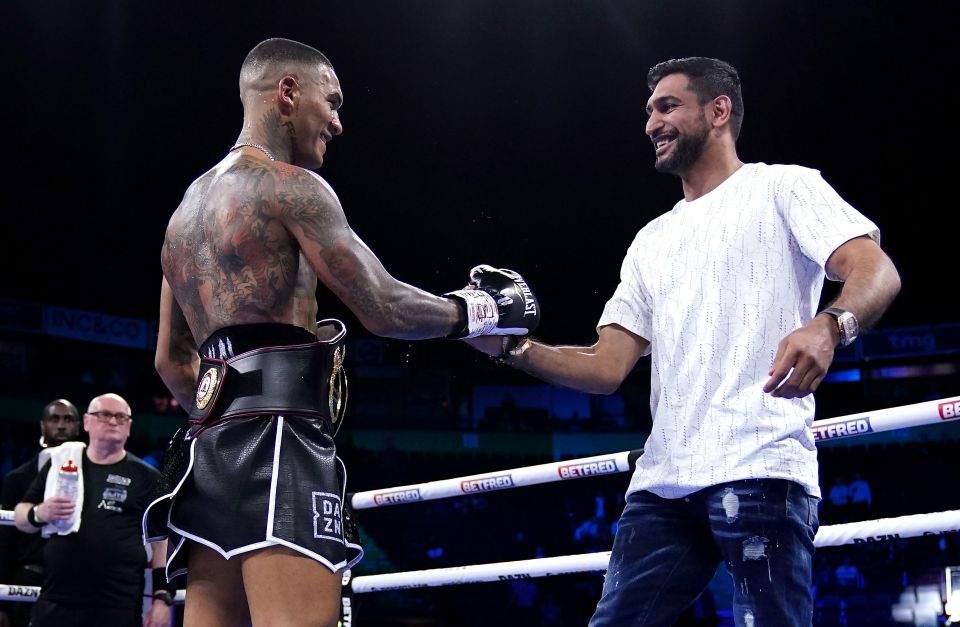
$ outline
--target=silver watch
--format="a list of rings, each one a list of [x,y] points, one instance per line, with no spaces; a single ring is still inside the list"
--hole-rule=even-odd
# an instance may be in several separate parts
[[[859,322],[853,313],[843,309],[835,307],[830,307],[825,309],[821,312],[832,316],[836,319],[838,326],[840,338],[840,344],[843,346],[848,346],[856,340],[860,332]]]

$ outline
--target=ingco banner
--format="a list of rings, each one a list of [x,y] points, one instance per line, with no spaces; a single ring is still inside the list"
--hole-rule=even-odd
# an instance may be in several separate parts
[[[149,348],[153,341],[149,334],[149,325],[145,320],[115,316],[94,312],[48,306],[45,310],[44,320],[46,333],[52,336],[137,348]]]

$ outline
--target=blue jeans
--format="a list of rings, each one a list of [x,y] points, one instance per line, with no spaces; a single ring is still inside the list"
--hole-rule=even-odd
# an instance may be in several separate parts
[[[812,576],[813,539],[819,526],[816,497],[809,496],[800,485],[786,480],[760,479],[719,484],[678,499],[665,499],[646,491],[631,493],[621,516],[600,601],[589,625],[593,627],[651,627],[672,624],[709,584],[721,560],[725,562],[734,582],[734,615],[737,627],[770,627],[811,626],[813,613]]]

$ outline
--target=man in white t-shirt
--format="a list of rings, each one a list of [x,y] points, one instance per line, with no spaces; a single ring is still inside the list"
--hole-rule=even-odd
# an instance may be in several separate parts
[[[879,246],[879,229],[839,196],[817,171],[797,166],[740,162],[735,148],[744,112],[739,77],[733,66],[715,59],[697,57],[667,61],[650,69],[647,134],[655,146],[657,171],[680,176],[684,198],[638,233],[623,262],[620,283],[598,322],[598,340],[593,346],[551,346],[526,338],[472,340],[471,345],[550,383],[598,394],[613,393],[643,355],[651,355],[652,430],[633,476],[619,524],[603,592],[590,627],[636,624],[671,625],[707,586],[721,560],[726,563],[735,583],[734,612],[737,625],[810,625],[812,621],[811,572],[820,495],[815,442],[810,428],[814,415],[813,393],[827,372],[837,346],[852,343],[860,330],[874,325],[898,293],[901,281],[893,264]],[[825,311],[817,312],[824,278],[845,282],[839,297]]]

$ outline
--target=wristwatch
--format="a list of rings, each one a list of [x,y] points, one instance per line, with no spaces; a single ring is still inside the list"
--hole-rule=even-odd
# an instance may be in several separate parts
[[[830,307],[825,309],[821,312],[832,316],[836,319],[838,326],[840,338],[840,345],[847,346],[854,342],[858,336],[860,331],[859,323],[856,317],[853,313],[843,309],[835,307]]]

